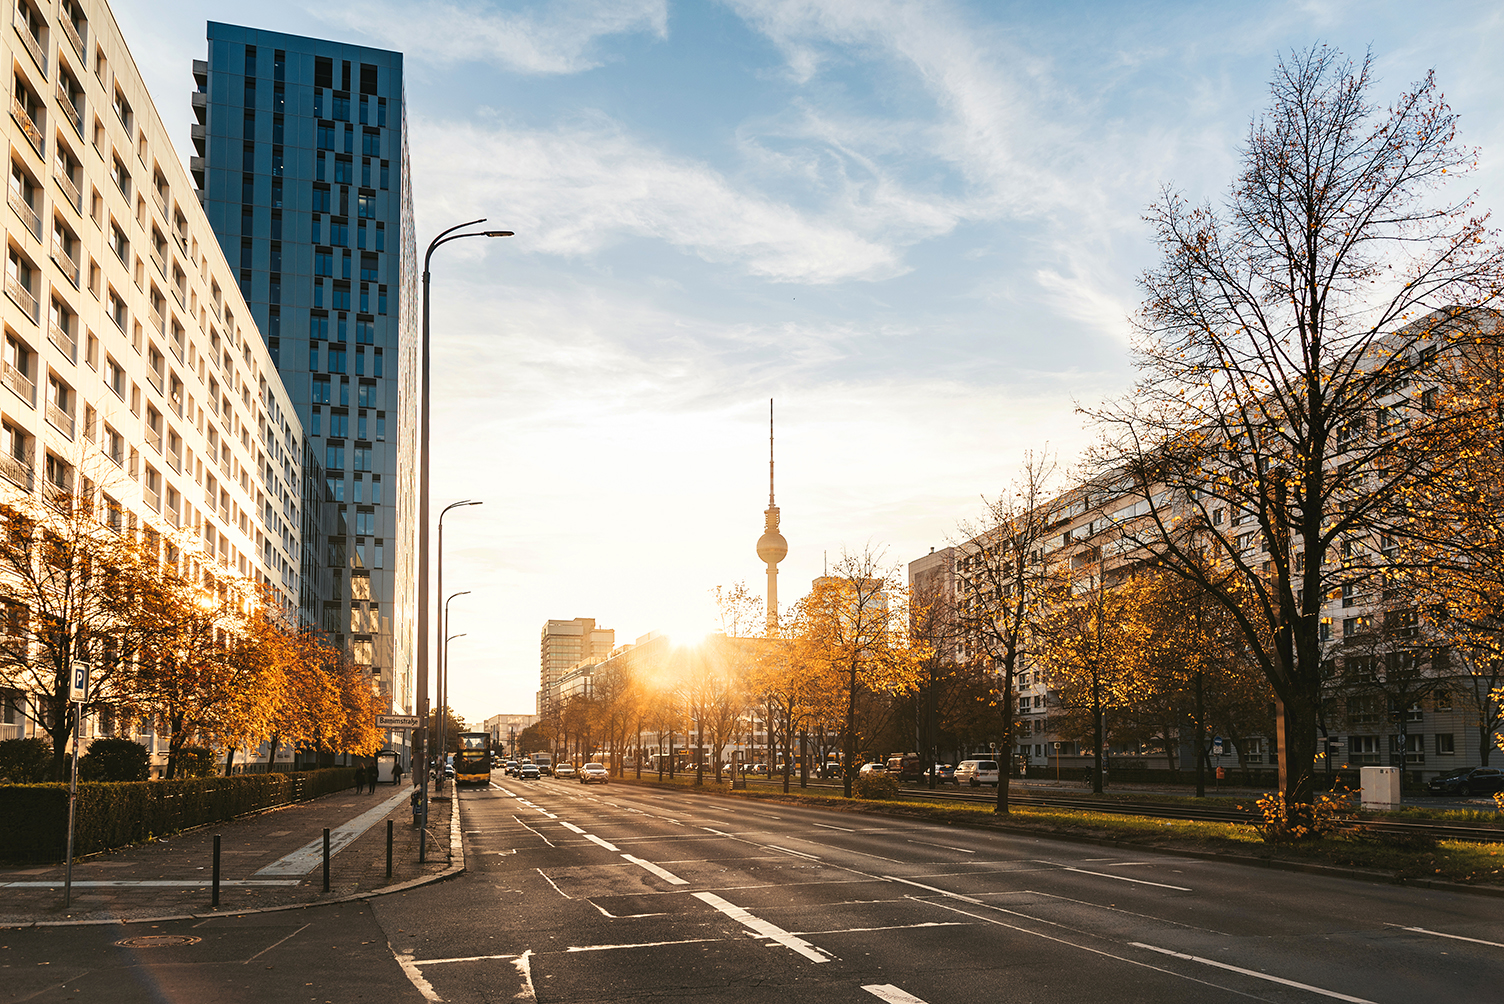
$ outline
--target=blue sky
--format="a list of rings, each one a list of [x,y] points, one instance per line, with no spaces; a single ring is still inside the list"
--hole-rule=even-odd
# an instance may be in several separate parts
[[[1154,260],[1142,214],[1162,184],[1201,202],[1222,195],[1279,53],[1325,41],[1356,57],[1372,47],[1384,104],[1432,68],[1461,121],[1461,140],[1483,151],[1472,185],[1484,210],[1500,204],[1503,13],[1494,3],[1001,3],[772,0],[491,3],[417,0],[231,3],[117,0],[113,9],[182,155],[188,149],[190,60],[204,57],[204,21],[219,20],[404,50],[420,245],[449,224],[485,215],[518,237],[446,246],[435,263],[435,500],[484,499],[447,520],[446,588],[474,590],[453,603],[452,702],[468,718],[532,710],[540,626],[549,617],[593,616],[625,642],[655,629],[687,638],[714,626],[709,590],[741,580],[762,591],[754,548],[766,499],[766,402],[778,399],[778,496],[791,553],[781,566],[780,598],[788,605],[820,571],[823,554],[872,546],[898,566],[948,541],[1011,478],[1023,451],[1051,444],[1068,460],[1092,437],[1073,407],[1128,391],[1134,376],[1126,353],[1138,274]]]

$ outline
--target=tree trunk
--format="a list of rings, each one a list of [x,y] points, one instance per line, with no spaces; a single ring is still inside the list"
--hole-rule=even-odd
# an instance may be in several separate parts
[[[1195,676],[1195,732],[1194,749],[1196,760],[1196,798],[1205,798],[1206,758],[1204,754],[1205,742],[1205,719],[1204,674],[1198,670]]]
[[[228,777],[232,775],[233,763],[235,749],[232,747],[228,749],[225,766],[224,776]]]
[[[1279,783],[1287,804],[1293,812],[1296,805],[1309,805],[1313,799],[1314,781],[1312,774],[1315,752],[1316,718],[1314,705],[1306,700],[1285,701],[1276,694],[1276,740],[1278,744]]]
[[[809,772],[808,765],[808,753],[807,730],[801,728],[799,737],[800,757],[800,789],[807,789]]]
[[[1013,667],[1011,659],[1005,664],[1003,684],[1003,722],[1001,738],[1001,759],[997,762],[999,777],[996,790],[994,813],[1000,815],[1010,815],[1010,795],[1014,716]]]

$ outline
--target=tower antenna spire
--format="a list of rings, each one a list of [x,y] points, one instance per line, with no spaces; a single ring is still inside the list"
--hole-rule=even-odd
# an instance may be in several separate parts
[[[770,634],[778,628],[777,565],[787,554],[787,542],[780,532],[780,513],[775,501],[774,486],[774,401],[770,397],[769,406],[769,502],[765,514],[765,529],[757,544],[757,555],[766,564],[767,576],[767,626]]]

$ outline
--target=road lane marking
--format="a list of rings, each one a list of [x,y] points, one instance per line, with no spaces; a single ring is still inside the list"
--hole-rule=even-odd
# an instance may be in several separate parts
[[[574,898],[565,893],[554,883],[552,879],[543,872],[541,869],[535,869],[555,890],[557,892],[565,899],[572,899]]]
[[[1149,920],[1157,923],[1171,925],[1197,931],[1228,937],[1233,937],[1226,932],[1170,920],[1160,917],[1140,913],[1109,905],[1089,902],[1031,889],[1020,890],[1024,894],[1044,897],[1059,900],[1106,911],[1116,912]],[[1015,895],[1011,892],[1006,892],[1002,895]]]
[[[1008,923],[995,918],[975,914],[954,906],[925,899],[932,906],[1021,933],[1057,943],[1062,945],[1201,985],[1210,987],[1255,1000],[1268,1001],[1263,998],[1229,987],[1203,980],[1144,962],[1086,946],[1032,929]],[[956,898],[969,901],[969,898],[957,894],[945,893]],[[1074,932],[1090,937],[1102,937],[1084,932]],[[1000,909],[981,903],[976,904],[985,908]],[[1027,915],[1015,914],[1028,919]],[[901,882],[907,880],[894,879]]]
[[[810,825],[817,827],[836,830],[844,832],[853,833],[858,831],[853,829],[830,825],[815,822]]]
[[[797,851],[775,845],[761,845],[769,849],[793,855],[802,858],[815,861],[821,861],[820,857],[802,852]]]
[[[572,823],[565,821],[560,821],[560,825],[569,830],[580,835],[584,835],[586,831]]]
[[[254,955],[243,961],[243,964],[248,964],[256,959],[289,940],[308,928],[312,923],[304,925],[285,937],[280,939]]]
[[[762,919],[710,892],[697,892],[692,895],[763,937],[789,948],[817,964],[829,961],[829,956],[811,944],[772,923]]]
[[[533,983],[530,966],[530,959],[533,954],[532,950],[528,949],[515,959],[514,964],[523,981],[523,989],[512,999],[527,1000],[536,1000],[536,991]]]
[[[928,846],[952,850],[964,853],[975,854],[974,850],[947,845],[938,844],[910,839],[907,842],[923,846]]]
[[[641,867],[671,884],[678,885],[688,884],[686,880],[664,869],[653,863],[632,855],[623,853],[622,857],[626,860]]]
[[[337,853],[355,840],[379,821],[384,819],[400,804],[409,799],[409,791],[403,790],[356,817],[329,831],[329,846],[331,855]],[[297,850],[271,863],[254,873],[256,877],[287,876],[304,876],[322,862],[324,842],[321,836]]]
[[[587,833],[581,834],[587,839],[610,851],[619,852],[619,848],[615,845],[597,836]]]
[[[638,919],[662,916],[666,916],[669,914],[663,913],[645,913],[630,915],[616,915],[611,913],[592,900],[587,899],[586,901],[600,912],[605,917],[609,919]]]
[[[550,847],[557,847],[545,835],[529,826],[518,817],[514,815],[513,817],[516,822],[524,828],[538,836]]]
[[[713,938],[698,938],[681,940],[641,943],[634,943],[592,946],[570,946],[565,949],[566,953],[572,953],[656,947],[709,942],[719,942],[725,939]]]
[[[910,994],[891,984],[884,985],[865,985],[860,988],[870,993],[889,1004],[927,1004],[923,1000]]]
[[[412,955],[398,952],[393,948],[394,957],[399,966],[410,981],[423,997],[430,1002],[441,1002],[442,998],[436,993],[430,983],[422,976],[421,972],[414,963]]]
[[[801,936],[812,936],[857,933],[867,933],[884,931],[947,927],[958,926],[973,926],[962,922],[923,922],[911,924],[874,927],[793,932]]]
[[[1150,950],[1171,957],[1187,960],[1295,988],[1356,1004],[1376,1004],[1371,1001],[1265,973],[1236,966],[1139,942],[1130,942],[1132,946]]]
[[[1494,947],[1504,948],[1504,943],[1490,941],[1430,930],[1422,928],[1394,924],[1386,922],[1386,926],[1395,927],[1402,930],[1434,936],[1484,945]]]
[[[495,960],[507,960],[519,958],[518,953],[509,953],[493,955],[481,955],[466,957],[460,957],[413,960],[414,966],[426,966],[440,964]]]
[[[1187,892],[1194,891],[1187,887],[1155,882],[1128,877],[1075,868],[1068,866],[1062,866],[1062,870],[1077,873],[1109,878],[1114,880]]]

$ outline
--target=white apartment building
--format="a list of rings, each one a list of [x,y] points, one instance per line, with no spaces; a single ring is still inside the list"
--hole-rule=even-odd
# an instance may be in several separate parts
[[[151,526],[178,544],[184,560],[264,584],[293,612],[299,601],[300,468],[303,431],[216,238],[109,9],[104,0],[16,0],[2,43],[12,100],[4,124],[9,156],[5,240],[3,389],[0,398],[0,497],[44,490],[77,492],[87,484],[103,496],[105,515],[123,530]]]

